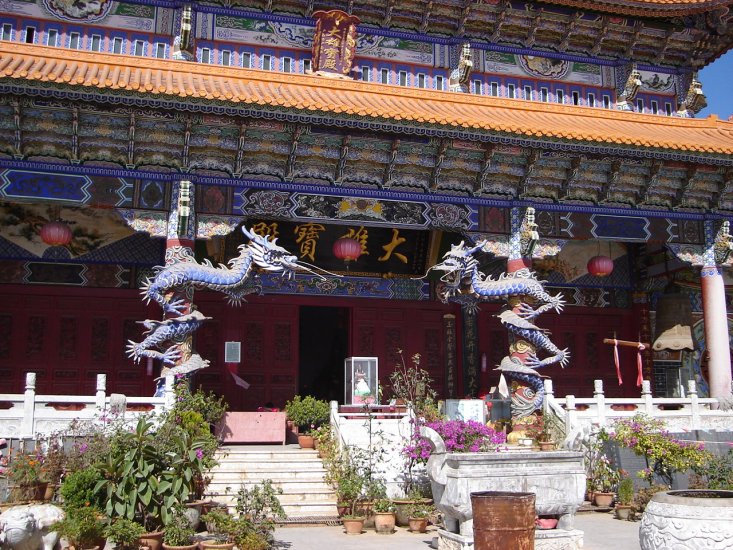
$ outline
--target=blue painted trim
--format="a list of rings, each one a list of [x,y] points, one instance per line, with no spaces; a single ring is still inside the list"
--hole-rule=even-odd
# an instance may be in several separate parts
[[[660,159],[687,162],[693,162],[717,166],[733,166],[733,156],[728,155],[712,156],[699,156],[683,153],[633,149],[619,146],[602,146],[546,140],[534,140],[484,132],[473,132],[467,129],[442,128],[428,126],[410,125],[406,122],[372,120],[353,120],[349,118],[338,118],[331,114],[319,114],[302,111],[297,113],[265,108],[238,108],[222,102],[204,101],[193,99],[187,103],[181,103],[179,99],[160,100],[151,98],[143,94],[132,96],[121,96],[85,93],[47,88],[30,88],[4,84],[0,84],[0,93],[37,96],[125,105],[166,109],[176,111],[200,112],[233,116],[241,116],[288,122],[333,126],[341,128],[353,128],[369,131],[377,131],[424,136],[432,136],[471,141],[489,142],[524,147],[541,147],[547,150],[569,151],[601,155],[622,155],[638,158]]]
[[[710,212],[702,213],[616,208],[607,208],[596,206],[565,205],[524,200],[502,200],[477,197],[449,196],[442,194],[415,193],[340,187],[336,189],[328,186],[267,181],[254,179],[217,178],[192,174],[151,172],[139,170],[101,168],[45,163],[0,159],[0,168],[27,170],[49,173],[57,173],[164,181],[169,182],[185,179],[201,185],[219,185],[243,189],[250,188],[344,197],[370,198],[397,201],[417,202],[424,204],[436,203],[457,204],[478,207],[519,208],[532,206],[541,211],[564,212],[572,212],[621,216],[660,218],[688,220],[732,220],[733,216]]]

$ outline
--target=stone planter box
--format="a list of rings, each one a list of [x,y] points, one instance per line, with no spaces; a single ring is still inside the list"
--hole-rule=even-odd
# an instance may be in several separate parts
[[[642,550],[664,550],[676,548],[684,548],[688,550],[728,550],[733,548],[733,491],[695,490],[664,491],[655,494],[648,504],[642,516],[640,530],[640,544]]]
[[[561,535],[558,531],[564,531],[578,547],[582,542],[582,532],[574,529],[574,515],[584,500],[586,481],[582,453],[566,451],[517,451],[478,453],[446,453],[443,441],[436,432],[428,428],[422,428],[421,434],[430,440],[433,450],[427,468],[436,507],[443,513],[446,530],[464,539],[464,544],[455,548],[471,548],[473,543],[473,516],[470,496],[471,492],[495,491],[536,493],[535,506],[538,516],[554,516],[559,518],[557,529],[542,532],[554,531],[553,537]]]

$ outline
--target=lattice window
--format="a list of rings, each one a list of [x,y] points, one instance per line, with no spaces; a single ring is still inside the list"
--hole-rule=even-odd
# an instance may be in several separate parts
[[[93,361],[106,361],[109,357],[109,320],[105,318],[95,318],[92,321],[91,331],[92,329],[91,356]]]
[[[261,363],[264,357],[263,348],[263,328],[261,323],[247,323],[244,328],[245,340],[243,347],[245,351],[246,359],[253,363]]]
[[[275,359],[281,361],[290,361],[292,356],[291,349],[292,349],[291,334],[291,325],[284,323],[277,323],[275,326]]]
[[[43,340],[45,335],[46,323],[45,317],[33,316],[29,318],[28,327],[28,333],[26,345],[26,355],[29,357],[42,353],[43,349]]]
[[[61,321],[59,337],[59,358],[66,360],[75,359],[77,356],[77,318],[62,317]]]
[[[12,332],[12,317],[9,315],[0,315],[0,358],[7,358],[10,356]]]

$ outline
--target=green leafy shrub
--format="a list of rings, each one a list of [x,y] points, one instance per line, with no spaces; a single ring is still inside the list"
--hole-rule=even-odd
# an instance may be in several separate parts
[[[725,456],[717,456],[710,453],[702,463],[693,467],[694,472],[699,477],[695,484],[696,488],[716,490],[733,490],[733,448]]]
[[[145,533],[145,529],[140,524],[126,518],[118,517],[109,524],[105,529],[104,534],[108,539],[117,544],[120,550],[136,550],[139,546],[139,538]]]
[[[311,396],[302,397],[296,394],[293,399],[287,402],[285,408],[287,414],[287,418],[293,422],[304,433],[314,430],[320,426],[329,422],[330,418],[330,407],[327,401],[317,399]]]
[[[627,506],[631,505],[634,497],[634,488],[633,481],[630,477],[625,477],[618,483],[617,498],[619,504]]]
[[[395,512],[395,505],[391,500],[384,498],[380,499],[376,499],[373,504],[373,509],[375,512],[384,513]]]
[[[78,549],[85,548],[91,548],[104,536],[105,524],[100,516],[99,510],[91,507],[71,507],[65,506],[65,516],[63,520],[54,525],[54,529],[58,532],[60,536],[66,539],[69,545]]]
[[[190,546],[195,533],[189,519],[185,514],[182,506],[176,506],[164,527],[164,536],[163,540],[166,545],[173,546]]]
[[[271,480],[267,479],[260,484],[248,489],[243,486],[238,490],[235,509],[240,516],[250,519],[255,532],[268,542],[272,541],[272,536],[277,520],[285,520],[287,516],[278,498],[283,492],[281,488],[274,487]]]
[[[100,510],[104,509],[105,502],[101,495],[95,492],[95,486],[101,479],[101,474],[97,468],[92,465],[86,468],[68,473],[64,478],[59,489],[60,494],[63,498],[65,507],[76,508],[80,508],[88,506],[92,506]]]

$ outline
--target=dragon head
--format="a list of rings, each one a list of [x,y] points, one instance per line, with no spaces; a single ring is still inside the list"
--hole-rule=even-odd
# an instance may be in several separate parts
[[[286,250],[276,244],[276,238],[271,239],[267,236],[258,235],[257,233],[248,231],[246,227],[242,227],[243,234],[251,240],[246,246],[253,254],[252,258],[255,264],[260,268],[268,272],[283,272],[284,276],[292,276],[296,270],[300,269],[297,256],[291,254]]]
[[[474,252],[481,249],[482,245],[466,247],[463,240],[457,245],[451,245],[451,249],[444,255],[442,262],[436,264],[429,269],[446,272],[441,276],[441,280],[445,285],[444,293],[451,295],[455,294],[460,290],[463,279],[471,275],[472,271],[478,266],[478,262],[473,256]]]

